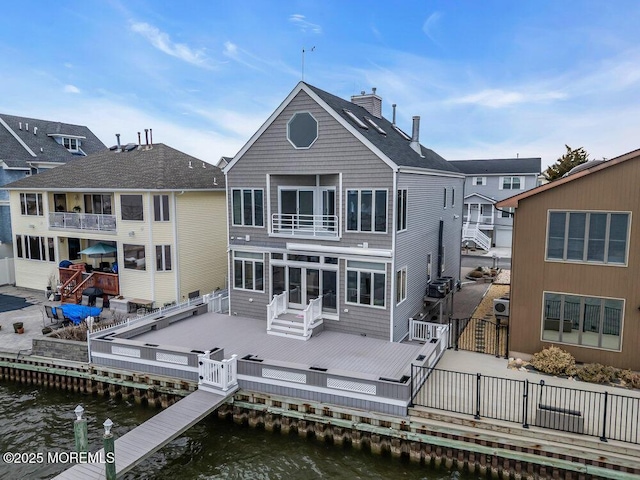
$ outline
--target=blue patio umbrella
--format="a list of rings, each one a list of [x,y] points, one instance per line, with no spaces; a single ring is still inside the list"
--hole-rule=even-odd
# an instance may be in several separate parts
[[[91,255],[100,255],[100,261],[102,262],[103,255],[113,253],[117,251],[117,248],[111,245],[99,242],[79,252],[80,254]]]

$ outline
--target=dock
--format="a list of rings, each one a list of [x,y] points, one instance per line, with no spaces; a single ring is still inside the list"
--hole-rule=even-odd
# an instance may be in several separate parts
[[[116,475],[120,477],[214,411],[228,399],[236,390],[229,390],[225,395],[201,390],[197,390],[168,408],[162,411],[141,425],[115,440]],[[101,463],[86,463],[73,466],[54,478],[58,480],[78,480],[105,479],[105,465]]]

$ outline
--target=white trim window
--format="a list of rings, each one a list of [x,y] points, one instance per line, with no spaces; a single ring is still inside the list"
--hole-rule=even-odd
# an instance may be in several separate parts
[[[407,297],[407,267],[405,266],[396,272],[396,304],[402,303]]]
[[[501,218],[513,218],[513,215],[515,211],[515,208],[513,207],[505,207],[501,209]]]
[[[524,190],[525,186],[525,181],[524,177],[518,176],[505,176],[500,178],[499,190]]]
[[[541,340],[617,351],[620,351],[624,314],[624,299],[596,297],[554,292],[544,292],[543,297],[542,326]]]
[[[234,283],[234,289],[240,290],[259,291],[264,291],[264,254],[255,252],[233,251]]]
[[[408,189],[399,189],[397,192],[396,216],[397,220],[397,231],[399,232],[407,230],[408,210],[407,205],[408,193]]]
[[[63,145],[67,150],[71,152],[75,152],[79,151],[79,140],[75,138],[63,137],[62,136],[62,141]]]
[[[475,186],[482,186],[486,185],[487,178],[485,177],[473,177],[472,180],[472,185]]]
[[[346,216],[347,220],[346,231],[373,232],[386,233],[387,229],[387,190],[372,190],[347,190],[347,200],[346,204],[347,212]]]
[[[232,224],[235,226],[251,226],[264,227],[263,198],[263,189],[231,189],[232,205]]]
[[[54,239],[51,237],[46,237],[22,235],[16,235],[16,253],[18,258],[21,258],[33,260],[54,262],[56,261],[55,256]]]
[[[555,261],[570,261],[588,263],[625,265],[627,261],[627,253],[629,241],[630,223],[630,214],[626,212],[549,211],[547,226],[547,237],[546,260]]]
[[[160,195],[153,195],[154,221],[159,222],[165,222],[170,220],[169,207],[169,195],[164,194]]]
[[[43,216],[43,198],[41,193],[20,193],[20,198],[21,214],[29,216]]]
[[[171,252],[171,245],[156,245],[155,249],[156,255],[156,271],[172,271]]]
[[[346,270],[346,303],[360,305],[385,308],[386,276],[386,264],[370,262],[348,260]]]

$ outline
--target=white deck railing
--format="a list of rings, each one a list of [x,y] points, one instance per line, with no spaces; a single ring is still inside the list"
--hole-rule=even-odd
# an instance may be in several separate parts
[[[304,337],[308,337],[310,334],[310,330],[313,325],[314,321],[322,317],[322,296],[318,297],[318,298],[311,300],[303,312],[304,316],[304,329],[303,333]]]
[[[281,235],[304,236],[338,237],[339,232],[338,223],[338,217],[335,215],[314,215],[292,214],[272,214],[272,233]]]
[[[223,290],[203,295],[203,302],[208,304],[208,311],[216,313],[228,313],[229,309],[229,295],[227,290]]]
[[[486,250],[489,250],[491,246],[491,240],[488,236],[481,232],[477,224],[475,225],[470,225],[468,224],[463,227],[462,236],[462,241],[469,240],[473,241],[478,246]]]
[[[280,315],[286,312],[288,305],[288,291],[285,291],[278,295],[274,295],[272,301],[268,304],[267,309],[267,331],[271,330],[272,322]]]
[[[116,219],[115,215],[94,214],[84,213],[49,212],[49,227],[54,228],[81,230],[108,231],[116,232]]]
[[[237,355],[232,355],[230,359],[226,359],[219,361],[210,359],[211,352],[208,351],[203,354],[199,355],[199,362],[198,372],[199,378],[198,382],[199,388],[204,387],[216,389],[225,392],[238,385],[237,374]]]
[[[445,350],[449,345],[449,325],[438,324],[416,320],[412,318],[410,320],[410,327],[409,336],[410,340],[414,340],[428,342],[433,339],[442,340]]]

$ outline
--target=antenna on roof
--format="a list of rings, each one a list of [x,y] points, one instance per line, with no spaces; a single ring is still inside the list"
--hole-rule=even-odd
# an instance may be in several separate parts
[[[304,81],[304,73],[305,55],[306,51],[304,47],[303,46],[302,53],[302,62],[301,73],[302,81]],[[310,52],[313,52],[315,50],[315,46],[313,46],[310,50]]]

